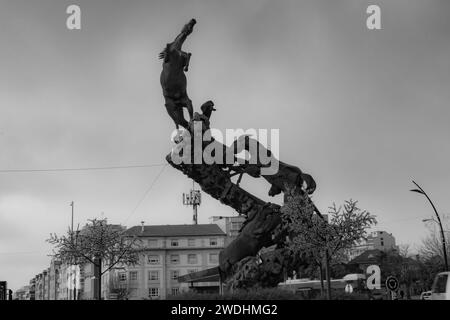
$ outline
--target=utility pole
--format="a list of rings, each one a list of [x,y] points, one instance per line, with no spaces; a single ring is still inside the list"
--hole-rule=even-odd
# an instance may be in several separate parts
[[[330,260],[328,244],[329,242],[328,233],[326,236],[325,255],[325,269],[327,285],[327,299],[330,300],[332,299],[331,290],[331,281],[330,277],[331,275],[329,261]],[[327,225],[329,222],[328,215],[322,215],[322,218],[325,222]]]
[[[74,257],[74,265],[72,266],[73,278],[73,300],[76,300],[76,262]],[[74,233],[74,210],[74,204],[73,200],[70,204],[71,208],[71,238],[72,242],[74,241],[73,237]],[[76,236],[75,242],[75,246],[76,246],[77,238]]]
[[[70,205],[71,207],[71,232],[73,236],[73,232],[74,216],[74,202],[72,201]]]
[[[198,219],[197,208],[201,203],[201,194],[200,190],[195,190],[194,181],[193,182],[192,188],[189,193],[190,194],[183,193],[183,204],[185,205],[192,206],[193,208],[193,224],[198,224]]]

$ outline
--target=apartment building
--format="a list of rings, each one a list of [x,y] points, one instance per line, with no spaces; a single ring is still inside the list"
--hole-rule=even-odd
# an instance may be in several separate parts
[[[369,250],[378,250],[383,251],[398,250],[396,243],[395,238],[392,234],[385,231],[374,231],[369,234],[366,240],[360,242],[347,251],[347,256],[349,261],[354,259],[356,257]]]
[[[217,224],[226,235],[225,247],[229,245],[238,235],[241,228],[246,220],[246,217],[242,215],[238,215],[236,216],[213,216],[209,218],[211,224]]]
[[[30,300],[29,297],[30,286],[26,285],[28,286],[24,286],[18,289],[14,292],[14,300]]]
[[[35,300],[35,287],[36,279],[34,278],[29,281],[29,289],[27,294],[26,295],[26,300]]]
[[[178,276],[207,269],[218,265],[219,251],[224,248],[226,235],[217,224],[198,224],[196,225],[165,225],[135,226],[126,231],[127,236],[135,236],[139,238],[143,247],[143,252],[140,257],[140,262],[137,266],[118,267],[114,272],[117,276],[117,280],[104,284],[110,286],[109,290],[114,286],[127,289],[129,293],[129,299],[163,299],[189,289],[187,284],[178,282]],[[217,282],[201,284],[206,287],[219,287]]]
[[[46,269],[41,273],[35,276],[35,300],[48,300],[48,292],[49,292],[48,288],[49,284],[48,269]]]
[[[167,225],[137,226],[127,229],[124,236],[139,238],[142,249],[139,262],[136,266],[122,266],[118,265],[102,276],[102,298],[107,299],[114,299],[114,291],[126,289],[128,299],[164,299],[170,295],[174,295],[188,289],[189,283],[178,283],[178,277],[191,273],[208,269],[218,266],[219,253],[239,230],[241,225],[238,217],[226,217],[226,219],[218,218],[223,229],[216,223],[192,225]],[[29,299],[44,300],[54,300],[95,299],[98,281],[94,275],[94,269],[92,263],[86,263],[78,266],[62,263],[56,259],[52,259],[48,268],[30,280],[28,293],[23,296]],[[219,282],[205,282],[200,285],[194,284],[199,291],[207,291],[213,288],[218,290]]]
[[[60,278],[60,272],[61,262],[53,258],[50,263],[50,267],[48,270],[49,281],[48,286],[48,299],[51,300],[58,300],[60,294],[59,290],[60,282],[59,276]]]

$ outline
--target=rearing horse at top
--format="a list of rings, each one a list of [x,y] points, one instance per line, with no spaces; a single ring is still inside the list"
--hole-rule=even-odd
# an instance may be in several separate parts
[[[188,129],[188,121],[185,120],[183,113],[183,108],[187,108],[191,120],[193,117],[193,108],[192,103],[187,94],[187,80],[184,72],[188,71],[191,53],[187,53],[181,50],[182,46],[188,35],[192,34],[193,28],[196,23],[196,19],[191,19],[183,28],[181,32],[172,43],[168,43],[165,49],[159,54],[159,58],[163,60],[163,69],[160,76],[160,80],[165,100],[165,106],[168,113],[175,123],[177,130],[180,125]]]

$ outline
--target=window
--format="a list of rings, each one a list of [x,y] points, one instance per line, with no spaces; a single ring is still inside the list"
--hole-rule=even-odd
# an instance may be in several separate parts
[[[173,295],[177,295],[179,292],[179,288],[178,287],[175,287],[171,288],[171,294]]]
[[[231,222],[231,227],[230,229],[234,231],[238,231],[241,227],[241,223],[239,222]]]
[[[171,240],[171,245],[172,247],[176,247],[180,245],[179,244],[178,240]]]
[[[130,271],[129,275],[130,279],[130,281],[137,281],[138,276],[138,272],[136,271]]]
[[[149,255],[148,258],[148,263],[151,264],[158,264],[160,263],[160,259],[159,255]]]
[[[193,273],[198,271],[198,269],[190,269],[186,271],[189,273],[187,274]]]
[[[156,239],[149,239],[148,242],[149,247],[157,247],[158,243],[158,240]]]
[[[215,238],[211,238],[209,242],[210,242],[210,246],[217,246],[218,242],[217,244],[217,239]]]
[[[179,276],[179,271],[177,270],[171,270],[170,275],[171,273],[171,279],[173,280],[177,280]]]
[[[178,264],[180,262],[180,258],[178,254],[175,254],[170,256],[170,260],[171,264]]]
[[[120,272],[119,275],[119,281],[125,281],[127,280],[126,273],[124,272]]]
[[[444,293],[446,292],[446,288],[448,275],[447,274],[438,275],[433,286],[432,291],[435,293]]]
[[[195,254],[188,254],[188,264],[196,264],[197,262],[197,255]]]
[[[150,271],[149,272],[149,280],[152,281],[158,281],[159,279],[159,271],[152,270]]]
[[[381,242],[381,246],[384,246],[384,242],[382,240]]]
[[[210,253],[209,256],[209,262],[212,263],[218,263],[218,254],[216,253]]]
[[[188,246],[191,247],[195,246],[195,239],[188,239]]]
[[[149,297],[159,297],[159,288],[155,287],[151,287],[153,288],[149,288]]]

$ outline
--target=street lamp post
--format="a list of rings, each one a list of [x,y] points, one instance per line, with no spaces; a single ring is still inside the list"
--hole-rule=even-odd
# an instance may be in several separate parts
[[[436,215],[437,219],[437,222],[433,219],[431,219],[439,224],[441,234],[443,251],[444,256],[445,268],[446,271],[449,271],[448,264],[447,253],[446,246],[446,242],[443,227],[439,216],[435,206],[428,195],[426,193],[415,181],[411,181],[417,186],[418,189],[414,189],[410,190],[410,191],[419,193],[423,195],[427,198],[431,205]]]

